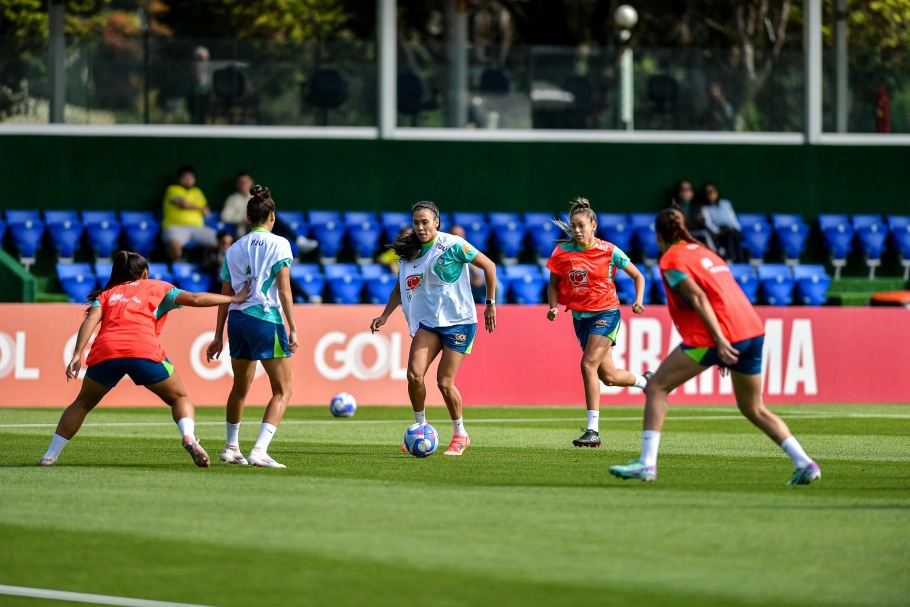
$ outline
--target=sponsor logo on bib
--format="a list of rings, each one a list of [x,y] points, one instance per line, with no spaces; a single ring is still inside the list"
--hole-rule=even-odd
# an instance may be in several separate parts
[[[568,273],[568,279],[575,287],[588,284],[587,270],[573,270]]]
[[[413,274],[406,277],[405,282],[408,302],[412,297],[412,292],[421,285],[423,278],[424,274],[423,273],[419,274]]]

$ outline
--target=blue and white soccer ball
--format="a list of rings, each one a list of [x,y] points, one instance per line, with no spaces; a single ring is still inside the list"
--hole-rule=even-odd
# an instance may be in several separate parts
[[[404,443],[409,453],[416,457],[421,458],[427,457],[433,454],[436,450],[438,446],[438,433],[431,425],[416,423],[407,428],[404,438]]]
[[[351,394],[343,392],[335,395],[330,402],[330,410],[333,416],[338,417],[351,417],[355,415],[357,408],[356,400]]]

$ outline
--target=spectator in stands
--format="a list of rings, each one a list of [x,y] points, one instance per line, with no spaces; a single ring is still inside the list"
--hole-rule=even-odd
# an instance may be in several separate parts
[[[221,276],[225,255],[230,247],[234,242],[234,237],[228,232],[222,231],[217,233],[217,239],[216,243],[213,247],[209,247],[204,251],[202,262],[200,268],[201,273],[212,276],[212,283],[210,291],[214,293],[222,293],[221,285],[222,281]]]
[[[225,223],[234,225],[237,236],[241,237],[249,231],[249,224],[247,220],[247,204],[250,198],[250,190],[254,183],[249,171],[239,171],[236,176],[235,183],[236,191],[227,197],[220,215],[221,220]],[[296,243],[302,255],[308,253],[318,248],[318,241],[296,234],[291,227],[276,215],[273,233]]]
[[[389,267],[392,273],[398,274],[399,268],[398,262],[399,258],[398,254],[391,247],[388,248],[377,256],[377,262]],[[407,227],[403,227],[398,234],[398,238],[404,237],[412,228]]]
[[[701,190],[704,204],[702,211],[706,227],[711,233],[718,246],[717,253],[731,263],[744,261],[742,247],[742,228],[730,201],[722,198],[717,187],[714,183],[706,183]]]
[[[250,190],[254,183],[250,174],[246,171],[239,171],[236,176],[235,181],[235,185],[236,191],[228,196],[225,200],[220,216],[221,221],[235,226],[235,232],[237,237],[241,237],[249,231],[249,225],[246,218],[247,212],[247,204],[250,198]]]
[[[205,246],[214,246],[216,241],[216,231],[205,225],[204,220],[211,215],[205,196],[196,185],[196,172],[191,166],[183,166],[177,172],[177,183],[169,186],[164,194],[163,205],[162,238],[171,261],[179,261],[182,257],[184,247],[190,242]]]
[[[675,206],[682,212],[685,217],[690,234],[703,243],[709,248],[716,252],[716,246],[711,234],[706,228],[702,210],[703,205],[700,201],[696,200],[694,186],[690,180],[679,180],[671,199],[671,207]]]
[[[468,268],[470,275],[470,282],[473,299],[475,303],[485,303],[487,298],[485,276],[483,270],[474,266],[469,264]],[[505,301],[504,285],[502,281],[497,280],[495,297],[489,297],[501,303]],[[459,225],[453,225],[449,232],[454,235],[464,239],[466,235],[464,228]]]

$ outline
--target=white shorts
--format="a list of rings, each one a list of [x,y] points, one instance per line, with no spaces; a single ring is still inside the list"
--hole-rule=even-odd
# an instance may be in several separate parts
[[[182,247],[191,242],[204,246],[214,246],[216,243],[216,230],[206,226],[201,227],[189,226],[172,226],[163,230],[162,235],[162,240],[166,242],[177,241]]]

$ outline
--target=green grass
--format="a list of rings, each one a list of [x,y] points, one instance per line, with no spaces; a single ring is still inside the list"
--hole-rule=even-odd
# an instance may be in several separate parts
[[[269,451],[287,470],[238,468],[217,464],[207,471],[192,467],[166,409],[98,409],[51,470],[33,466],[46,448],[60,410],[0,410],[0,584],[222,606],[351,605],[700,605],[907,605],[910,580],[910,408],[897,406],[775,407],[823,469],[824,479],[809,487],[785,487],[792,470],[782,451],[728,407],[673,408],[661,442],[660,477],[653,485],[609,477],[606,467],[638,456],[641,409],[612,407],[601,414],[602,450],[576,450],[570,445],[584,419],[581,409],[468,408],[466,422],[474,443],[462,458],[431,457],[420,461],[397,450],[411,414],[404,408],[362,408],[353,420],[331,420],[325,407],[290,409]],[[216,460],[223,441],[222,409],[199,409],[198,437]],[[262,409],[249,408],[241,436],[247,450],[256,436]],[[446,443],[451,431],[443,410],[431,409],[429,416]],[[0,596],[0,605],[60,605],[64,603]]]

